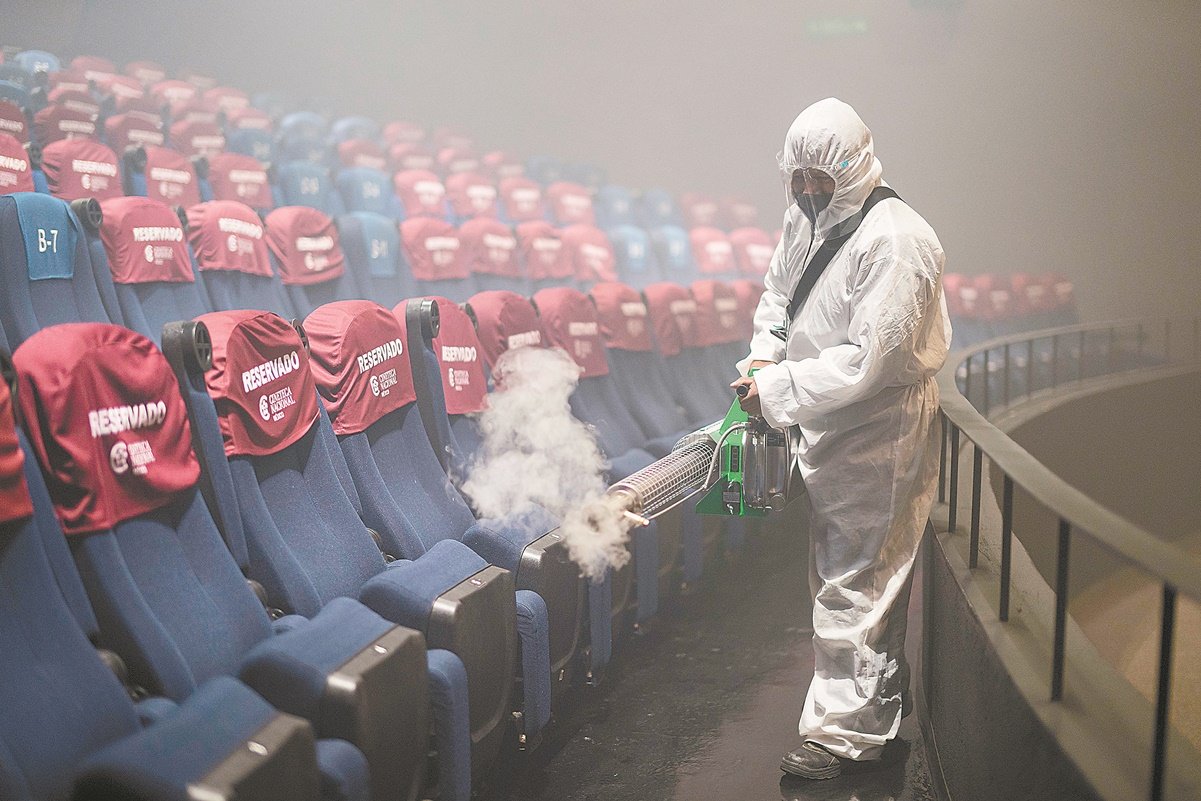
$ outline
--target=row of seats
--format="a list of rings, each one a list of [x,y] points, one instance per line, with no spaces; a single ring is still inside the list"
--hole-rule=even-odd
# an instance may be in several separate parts
[[[651,464],[685,434],[723,416],[775,244],[748,203],[615,187],[598,168],[477,150],[462,132],[313,112],[270,93],[252,97],[203,75],[80,56],[65,64],[48,52],[3,50],[0,65],[0,352],[14,354],[0,396],[0,577],[5,579],[1,613],[0,799],[163,798],[233,784],[251,798],[467,799],[508,747],[535,748],[576,682],[599,683],[624,635],[656,618],[662,598],[701,581],[712,557],[738,548],[747,534],[740,522],[700,518],[687,503],[630,534],[630,564],[587,583],[567,556],[554,513],[533,504],[501,519],[480,517],[459,485],[484,446],[480,424],[500,357],[511,348],[559,348],[580,370],[570,410],[597,435],[610,483]],[[961,316],[962,279],[948,275],[948,304]]]
[[[1009,274],[986,273],[974,276],[951,273],[943,275],[943,287],[948,309],[954,324],[954,347],[969,348],[986,340],[1040,329],[1072,325],[1079,321],[1072,282],[1063,275],[1055,273],[1037,275],[1024,272]]]
[[[462,309],[442,299],[447,329],[433,327],[430,308],[390,300],[396,311],[356,296],[350,268],[320,298],[308,292],[326,283],[287,283],[289,247],[306,271],[333,251],[322,232],[305,230],[275,242],[253,214],[207,217],[209,203],[189,211],[188,228],[163,204],[135,197],[78,205],[88,224],[63,200],[35,193],[0,196],[0,333],[15,351],[27,426],[37,426],[33,454],[47,476],[72,556],[86,590],[75,599],[98,621],[90,633],[123,658],[130,686],[184,704],[212,679],[239,677],[279,709],[309,719],[318,733],[351,743],[369,767],[374,797],[420,788],[430,727],[438,750],[438,786],[445,798],[466,797],[471,780],[495,758],[513,718],[526,741],[537,737],[576,664],[597,676],[627,619],[654,616],[660,584],[671,582],[678,555],[660,544],[656,526],[638,532],[634,568],[585,588],[554,533],[556,521],[535,509],[515,520],[479,522],[449,479],[480,443],[465,388],[484,388],[500,342],[554,342],[592,365],[573,404],[600,430],[615,480],[639,468],[667,449],[680,433],[719,416],[727,394],[714,382],[690,395],[715,401],[674,420],[613,419],[627,408],[594,360],[605,355],[602,328],[614,349],[659,359],[648,345],[657,330],[664,363],[745,340],[749,310],[758,298],[752,281],[736,289],[717,281],[651,285],[645,293],[609,281],[594,285],[596,305],[576,288],[545,288],[530,301],[510,290],[483,291]],[[338,728],[324,716],[327,690],[309,674],[350,664],[387,636],[404,643],[405,672],[386,684],[398,695],[381,702],[422,724],[406,728],[400,758],[376,729]],[[163,439],[143,439],[142,427],[78,414],[148,408],[169,404],[151,415]],[[91,435],[91,456],[66,464],[69,421],[41,419],[52,406]],[[699,579],[699,525],[686,547],[685,573]],[[390,369],[368,375],[357,357],[367,353]],[[435,395],[426,421],[417,405],[418,386]],[[316,667],[280,643],[322,652]],[[164,474],[131,494],[124,479]],[[305,319],[295,327],[274,311],[240,311],[249,304]],[[600,326],[599,309],[616,309],[623,319]],[[626,391],[631,393],[645,365],[627,370]],[[411,367],[400,355],[424,354],[425,369]],[[342,724],[367,711],[338,709]],[[665,409],[676,409],[664,377]],[[434,343],[457,332],[462,344]],[[340,776],[322,763],[327,783]]]

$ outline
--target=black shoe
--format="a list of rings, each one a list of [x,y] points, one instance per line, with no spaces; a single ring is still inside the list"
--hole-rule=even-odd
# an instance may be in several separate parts
[[[841,774],[841,764],[839,758],[818,743],[806,740],[801,747],[784,755],[780,764],[781,770],[789,774],[807,779],[818,780],[833,779]]]

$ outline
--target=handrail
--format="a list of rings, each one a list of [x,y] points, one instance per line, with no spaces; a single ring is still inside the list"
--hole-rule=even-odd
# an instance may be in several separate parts
[[[960,439],[964,437],[974,445],[973,454],[969,568],[978,567],[982,462],[985,455],[1002,476],[1002,510],[999,621],[1008,622],[1011,577],[1014,491],[1015,484],[1059,519],[1055,593],[1055,614],[1050,701],[1057,702],[1063,699],[1066,654],[1067,604],[1071,533],[1080,533],[1149,574],[1163,585],[1151,777],[1148,798],[1161,801],[1165,783],[1171,668],[1178,593],[1201,602],[1201,559],[1115,514],[1058,476],[988,420],[993,398],[990,374],[995,366],[1001,372],[1003,404],[1011,405],[1013,350],[1025,348],[1025,397],[1042,390],[1081,384],[1098,376],[1150,372],[1174,363],[1201,366],[1201,316],[1191,317],[1191,357],[1174,361],[1172,346],[1173,318],[1152,323],[1142,320],[1073,325],[993,338],[952,355],[937,378],[941,395],[942,445],[940,450],[938,500],[948,502],[948,531],[957,532]],[[1104,370],[1087,375],[1088,353],[1091,335],[1105,333]],[[1061,341],[1067,339],[1077,345],[1075,378],[1060,382]],[[964,395],[972,393],[972,364],[978,358],[983,364],[983,413]],[[1050,343],[1050,353],[1038,353],[1050,369],[1049,381],[1036,389],[1036,343]],[[1147,333],[1159,330],[1162,324],[1163,350],[1152,363],[1146,349]],[[1133,329],[1137,341],[1134,353],[1118,353],[1119,331]],[[1135,358],[1119,368],[1118,355]],[[999,350],[1002,364],[990,361]],[[964,392],[959,391],[958,377],[964,377]]]

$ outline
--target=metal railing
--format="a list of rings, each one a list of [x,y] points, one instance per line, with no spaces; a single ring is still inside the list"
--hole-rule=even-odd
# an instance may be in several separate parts
[[[940,375],[942,436],[938,499],[948,504],[948,531],[957,532],[961,443],[965,440],[973,447],[969,536],[969,568],[979,567],[981,487],[984,456],[1002,478],[999,620],[1008,622],[1010,610],[1014,491],[1016,486],[1058,518],[1054,626],[1049,698],[1054,702],[1063,700],[1066,651],[1068,584],[1073,535],[1080,535],[1149,574],[1163,587],[1149,799],[1160,801],[1164,792],[1173,645],[1178,595],[1201,602],[1201,560],[1111,512],[1052,472],[987,419],[992,410],[1104,376],[1163,369],[1174,365],[1201,364],[1201,317],[1152,323],[1140,321],[1072,326],[989,340],[956,355]]]

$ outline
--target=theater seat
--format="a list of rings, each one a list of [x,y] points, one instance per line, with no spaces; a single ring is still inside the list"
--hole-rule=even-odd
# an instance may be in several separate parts
[[[656,258],[651,248],[651,241],[645,229],[633,225],[623,224],[611,228],[606,232],[615,254],[618,275],[622,281],[639,288],[659,280],[659,271]]]
[[[519,223],[515,226],[519,257],[532,291],[564,284],[574,279],[574,266],[564,248],[558,231],[549,223],[543,220],[532,220]]]
[[[684,228],[674,225],[661,225],[650,230],[650,239],[659,268],[661,279],[681,284],[687,284],[696,277],[697,267],[688,233]]]
[[[211,309],[218,311],[246,308],[268,310],[290,318],[296,314],[279,278],[273,272],[262,221],[252,209],[238,202],[217,200],[191,207],[187,212],[188,237]]]
[[[477,521],[445,472],[436,454],[419,407],[410,358],[416,358],[416,369],[425,369],[421,309],[415,309],[411,333],[391,311],[367,301],[344,301],[321,306],[304,320],[311,348],[313,372],[358,494],[364,505],[364,521],[381,534],[388,552],[407,557],[427,552],[444,539],[462,542],[488,561],[514,573],[517,581],[518,632],[521,637],[522,729],[529,737],[537,734],[549,719],[551,687],[547,601],[554,603],[556,622],[565,615],[569,626],[574,620],[579,595],[577,571],[568,562],[556,575],[567,580],[566,587],[550,585],[558,593],[541,598],[521,569],[526,549],[547,532],[530,519]],[[557,537],[551,537],[531,550],[531,557],[555,544]],[[433,310],[428,308],[425,328],[432,326]],[[566,554],[561,547],[556,552],[564,563]],[[543,568],[556,568],[549,558]],[[524,572],[537,572],[536,564]]]
[[[560,231],[565,257],[570,265],[573,283],[579,288],[586,289],[599,282],[617,280],[616,257],[612,246],[604,232],[593,225],[581,223],[567,226]]]
[[[304,159],[281,164],[275,167],[275,190],[278,206],[306,206],[320,211],[331,218],[345,211],[342,200],[335,188],[327,167]]]
[[[272,604],[289,613],[310,617],[339,597],[357,597],[387,620],[422,631],[430,647],[451,651],[464,663],[469,710],[465,725],[452,691],[463,684],[450,675],[434,710],[439,726],[439,769],[455,787],[470,787],[463,777],[490,764],[496,757],[509,724],[517,642],[513,584],[510,572],[491,566],[459,542],[442,540],[427,552],[387,561],[403,555],[383,552],[360,516],[366,506],[356,493],[331,426],[319,403],[306,349],[296,328],[271,313],[241,311],[210,314],[200,318],[212,336],[213,366],[202,373],[190,367],[184,386],[205,472],[233,488],[232,494],[216,493],[213,499],[223,519],[239,519],[246,536],[251,577],[262,583]],[[459,746],[458,729],[465,729],[471,746]]]
[[[2,358],[6,380],[0,387],[0,583],[5,588],[0,615],[0,653],[6,677],[0,688],[5,713],[0,719],[0,790],[5,798],[45,800],[72,797],[134,799],[186,797],[194,788],[220,787],[218,772],[253,741],[270,744],[274,758],[261,761],[251,785],[271,787],[273,797],[317,798],[319,762],[332,798],[368,798],[367,764],[359,750],[339,739],[315,744],[309,723],[274,711],[261,697],[233,678],[217,675],[198,677],[186,694],[173,700],[137,689],[138,704],[130,701],[135,682],[145,676],[124,673],[128,653],[105,652],[105,661],[89,640],[100,642],[99,622],[72,561],[51,497],[38,466],[41,458],[51,477],[60,513],[74,524],[97,511],[76,504],[86,494],[80,485],[62,482],[87,467],[109,472],[109,449],[85,448],[73,452],[82,462],[72,465],[45,442],[71,426],[57,416],[58,429],[37,415],[46,393],[38,363],[50,361],[50,369],[69,370],[81,356],[69,349],[79,343],[61,334],[62,329],[99,329],[137,337],[110,326],[74,325],[46,331],[19,356],[22,407],[36,447],[14,432],[8,385],[7,355]],[[89,424],[88,406],[74,398],[65,409],[60,398],[55,408],[86,428]],[[70,539],[74,548],[90,534],[73,530]],[[224,781],[250,779],[234,774]]]
[[[522,263],[519,257],[517,237],[509,226],[492,217],[481,216],[467,220],[460,225],[458,232],[462,255],[466,267],[472,276],[474,285],[478,291],[501,290],[529,292],[529,282],[524,273]]]
[[[331,218],[317,209],[304,206],[285,206],[270,212],[264,220],[267,246],[271,253],[274,268],[281,280],[292,307],[301,318],[320,305],[337,299],[352,298],[361,294],[350,274],[346,271],[338,231]]]
[[[77,207],[84,216],[82,221],[65,201],[38,192],[0,196],[0,320],[10,344],[15,347],[44,327],[65,322],[111,322],[125,325],[109,272],[104,265],[93,265],[84,224],[99,226],[101,212],[98,204],[82,202]]]
[[[266,167],[261,161],[252,156],[237,152],[220,153],[208,159],[207,182],[214,200],[240,202],[259,212],[265,212],[274,208],[275,204]]]
[[[101,206],[105,218],[98,236],[89,238],[93,262],[110,270],[122,315],[128,325],[159,343],[162,329],[167,322],[195,317],[210,310],[203,288],[197,283],[183,228],[178,215],[162,203],[145,197],[123,197],[104,201]]]
[[[99,200],[121,196],[123,192],[117,156],[110,148],[91,139],[85,138],[60,139],[43,147],[39,170],[49,193],[67,201],[90,197]]]
[[[151,145],[124,152],[123,158],[125,187],[126,194],[144,196],[161,202],[169,206],[188,208],[202,201],[199,179],[192,160],[177,152],[168,148]]]
[[[612,379],[595,306],[587,295],[567,286],[540,290],[533,296],[533,304],[538,313],[549,345],[563,349],[580,367],[579,381],[569,400],[574,416],[594,428],[602,449],[611,461],[608,478],[610,484],[652,463],[656,456],[645,449],[646,439]],[[659,548],[662,529],[657,520],[648,525],[631,531],[637,573],[638,621],[644,621],[652,617],[658,610],[658,573],[661,554]],[[678,529],[671,532],[672,545],[666,555],[670,564],[674,564],[679,543]]]
[[[370,212],[398,220],[402,217],[404,212],[393,190],[388,175],[379,169],[363,166],[354,166],[340,169],[335,176],[335,183],[341,200],[342,208],[350,212]]]
[[[401,247],[399,230],[394,220],[379,214],[364,211],[342,214],[336,221],[346,266],[359,290],[359,296],[389,307],[414,294],[413,281]]]
[[[474,279],[466,264],[458,232],[454,226],[442,219],[427,216],[409,217],[400,224],[400,235],[404,256],[411,272],[415,293],[422,295],[439,295],[458,301],[464,300],[475,291]]]

